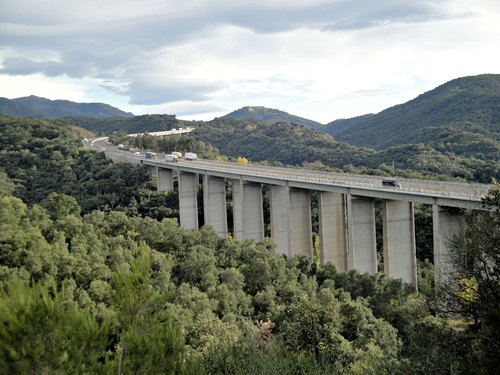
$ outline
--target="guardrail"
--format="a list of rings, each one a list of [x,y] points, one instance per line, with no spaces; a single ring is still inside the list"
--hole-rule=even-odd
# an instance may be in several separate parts
[[[274,167],[266,167],[250,165],[241,165],[230,162],[231,166],[223,165],[222,162],[206,162],[200,160],[196,162],[176,163],[175,168],[185,166],[194,169],[211,172],[222,172],[236,175],[262,177],[283,180],[314,183],[321,185],[326,184],[330,186],[351,187],[383,192],[389,192],[397,194],[402,194],[407,193],[432,197],[464,200],[477,202],[487,195],[492,186],[479,184],[465,184],[453,182],[443,182],[439,183],[434,181],[401,179],[397,180],[403,182],[403,186],[399,188],[381,186],[381,180],[388,177],[376,176],[369,176],[344,174],[334,172],[332,173],[320,171],[308,171]],[[157,160],[140,158],[142,159],[162,165],[172,166],[171,164]],[[411,184],[422,184],[426,185],[425,187],[417,186],[411,186]],[[118,155],[124,154],[119,152],[107,151]],[[218,164],[215,168],[213,164]],[[268,170],[263,171],[264,168]]]

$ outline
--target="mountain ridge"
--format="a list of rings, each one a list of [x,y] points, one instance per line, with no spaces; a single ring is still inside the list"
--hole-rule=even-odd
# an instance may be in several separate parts
[[[452,80],[420,95],[412,100],[386,109],[374,115],[363,118],[358,122],[330,134],[334,136],[336,140],[361,147],[367,147],[379,150],[411,143],[424,143],[428,140],[426,129],[434,131],[439,128],[443,131],[436,134],[437,138],[445,138],[452,133],[468,133],[472,138],[479,134],[500,141],[500,74],[484,74],[483,75],[463,77]]]
[[[299,125],[303,125],[307,127],[316,129],[325,125],[318,122],[290,114],[284,111],[278,110],[280,109],[267,108],[263,106],[246,106],[232,112],[222,117],[222,118],[249,119],[254,119],[274,123],[282,121],[289,123],[295,123]]]
[[[60,118],[70,116],[85,116],[94,118],[123,117],[134,117],[133,113],[123,111],[110,105],[103,103],[79,103],[66,100],[52,100],[32,95],[31,96],[16,98],[14,99],[0,98],[0,113],[11,115],[15,117],[33,117],[39,119],[51,118],[49,119]]]

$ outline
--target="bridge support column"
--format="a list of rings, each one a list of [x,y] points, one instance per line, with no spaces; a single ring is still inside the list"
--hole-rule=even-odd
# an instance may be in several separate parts
[[[156,169],[157,183],[157,191],[170,191],[174,190],[173,185],[173,170],[170,169],[160,168],[157,165]]]
[[[263,201],[262,200],[262,188],[260,183],[248,182],[244,182],[240,180],[233,179],[233,210],[234,236],[235,240],[252,239],[259,241],[264,239]]]
[[[205,174],[203,181],[203,191],[204,213],[205,223],[213,226],[219,236],[224,237],[228,236],[227,221],[226,196],[225,189],[225,178],[210,176]]]
[[[404,282],[412,284],[417,287],[416,247],[415,233],[414,206],[412,202],[397,201],[391,200],[382,200],[383,218],[383,237],[384,259],[384,272],[389,276],[395,278],[400,279]]]
[[[270,185],[270,209],[271,231],[271,235],[277,245],[277,253],[283,254],[290,258],[293,256],[292,249],[291,224],[290,190],[288,186]]]
[[[375,221],[375,207],[373,198],[355,197],[348,193],[347,198],[348,226],[348,246],[349,250],[348,263],[349,269],[356,269],[361,273],[377,274],[377,268],[376,238]]]
[[[338,272],[346,272],[348,269],[348,253],[346,203],[344,194],[318,191],[318,212],[319,226],[320,248],[320,264],[325,265],[328,261],[332,261],[336,265]]]
[[[185,229],[198,229],[198,218],[197,195],[197,174],[193,173],[183,172],[179,171],[179,202],[180,226]]]
[[[434,260],[435,280],[436,288],[440,281],[444,281],[447,274],[451,271],[450,267],[446,262],[446,258],[448,251],[448,242],[454,234],[458,233],[460,229],[459,210],[455,208],[445,207],[434,205],[433,208],[433,235],[434,239],[433,243],[434,247]]]
[[[313,257],[312,231],[311,210],[310,191],[309,189],[290,188],[290,195],[291,219],[292,256],[299,254],[304,254]]]

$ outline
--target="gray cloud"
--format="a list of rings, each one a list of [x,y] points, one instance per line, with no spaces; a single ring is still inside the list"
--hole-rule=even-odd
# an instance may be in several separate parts
[[[28,75],[38,73],[42,73],[49,77],[54,77],[66,74],[71,77],[76,78],[82,78],[91,73],[92,67],[85,61],[80,62],[77,64],[68,64],[54,61],[36,62],[23,57],[6,58],[3,63],[4,68],[0,69],[0,73],[12,75]]]
[[[49,77],[65,75],[74,78],[83,78],[87,77],[110,80],[100,86],[115,95],[128,96],[130,104],[153,105],[183,101],[201,102],[209,99],[223,88],[219,84],[198,80],[184,80],[177,77],[175,69],[185,69],[180,61],[152,67],[152,57],[168,47],[173,47],[212,37],[217,27],[229,25],[248,29],[260,34],[282,33],[303,28],[318,30],[329,33],[376,28],[382,25],[423,23],[465,16],[451,12],[448,0],[399,1],[395,0],[343,0],[320,3],[304,0],[302,4],[296,1],[290,4],[279,1],[263,6],[252,1],[238,2],[228,0],[197,3],[193,9],[185,9],[180,13],[159,8],[141,12],[139,17],[132,12],[121,12],[120,17],[104,21],[102,14],[92,17],[96,3],[92,1],[87,7],[84,2],[77,4],[83,15],[74,14],[71,6],[65,5],[60,13],[55,2],[48,0],[48,6],[37,6],[36,11],[32,11],[25,6],[19,6],[12,0],[5,0],[9,5],[12,16],[7,12],[0,12],[1,46],[9,51],[9,57],[3,60],[0,74],[15,75],[27,75],[41,73]],[[309,85],[313,82],[293,82],[276,76],[268,78],[272,72],[263,78],[257,94],[235,90],[245,100],[260,100],[264,94],[271,100],[276,96],[286,100],[310,93]],[[34,50],[39,51],[46,50],[59,57],[57,61],[29,57]],[[248,81],[242,76],[242,87],[248,84],[258,84],[259,80]],[[358,92],[357,95],[377,95],[377,92]],[[241,45],[241,49],[250,50],[249,46]],[[162,73],[157,70],[168,66]],[[190,72],[180,74],[190,76]],[[141,5],[146,9],[148,4]]]
[[[154,105],[182,101],[202,101],[210,99],[209,96],[219,91],[222,87],[218,85],[208,82],[193,80],[170,79],[162,82],[150,82],[146,80],[136,80],[127,85],[127,88],[116,93],[121,95],[130,97],[129,104],[148,105]]]
[[[309,5],[306,1],[302,6],[291,9],[278,5],[263,7],[247,2],[243,4],[231,2],[224,6],[214,7],[207,3],[189,13],[178,17],[168,14],[153,14],[104,22],[89,22],[52,26],[36,26],[7,24],[8,17],[3,16],[2,33],[2,44],[22,50],[45,49],[60,52],[61,62],[50,61],[39,63],[33,61],[5,60],[3,74],[29,74],[38,72],[51,76],[66,74],[72,77],[79,78],[108,73],[112,69],[126,65],[135,57],[162,47],[175,45],[188,40],[198,39],[206,37],[215,25],[232,25],[247,28],[259,33],[273,33],[293,30],[303,27],[328,31],[364,29],[390,23],[412,23],[452,17],[446,14],[432,0],[413,2],[386,0],[374,2],[373,0],[348,0]],[[35,24],[35,19],[29,21]]]

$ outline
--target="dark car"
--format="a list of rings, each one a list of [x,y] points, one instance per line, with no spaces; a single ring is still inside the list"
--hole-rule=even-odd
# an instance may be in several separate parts
[[[396,180],[389,179],[385,179],[382,181],[382,185],[385,187],[395,187],[400,188],[401,186],[401,184]]]

